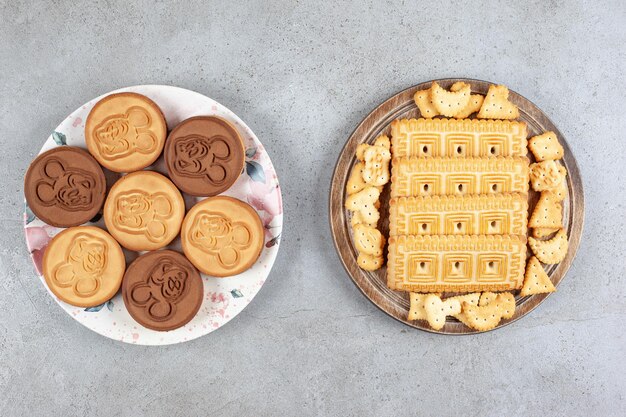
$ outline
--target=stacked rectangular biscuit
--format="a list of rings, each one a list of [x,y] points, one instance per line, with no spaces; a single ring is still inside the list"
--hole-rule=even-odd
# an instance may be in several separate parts
[[[523,281],[526,256],[526,241],[528,212],[529,162],[527,158],[527,133],[525,123],[516,121],[433,119],[394,120],[391,127],[393,160],[390,211],[390,232],[388,262],[388,285],[391,289],[415,292],[450,292],[505,291],[519,288]]]

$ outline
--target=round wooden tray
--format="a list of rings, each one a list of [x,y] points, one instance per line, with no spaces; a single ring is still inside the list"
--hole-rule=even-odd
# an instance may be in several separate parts
[[[354,247],[348,213],[344,207],[346,183],[353,165],[356,161],[355,155],[356,147],[361,143],[373,143],[375,138],[381,134],[390,135],[390,123],[397,118],[417,118],[421,116],[414,102],[413,97],[416,91],[430,88],[432,80],[404,90],[393,96],[380,105],[365,118],[351,135],[338,158],[331,182],[329,203],[331,231],[336,249],[344,266],[350,277],[367,298],[382,310],[394,318],[412,327],[440,334],[470,334],[479,332],[469,328],[450,316],[442,330],[436,331],[432,330],[425,321],[408,321],[409,299],[408,292],[399,292],[388,289],[386,283],[386,266],[376,271],[371,272],[360,269],[357,264],[357,253]],[[561,162],[567,169],[568,196],[563,203],[563,220],[569,241],[569,250],[564,260],[560,264],[546,266],[546,271],[555,286],[559,285],[573,261],[580,242],[584,220],[584,197],[582,183],[576,161],[563,135],[541,110],[529,100],[511,90],[509,100],[518,106],[520,111],[520,120],[527,123],[529,137],[548,131],[555,132],[566,153]],[[510,320],[502,320],[496,329],[513,322],[526,315],[550,295],[549,293],[525,297],[516,296],[516,313]],[[389,235],[388,217],[390,185],[388,183],[380,196],[380,207],[381,219],[378,226],[385,237]],[[474,93],[485,94],[492,83],[469,79],[442,79],[437,81],[443,88],[449,88],[454,82],[463,81],[470,84]],[[536,204],[539,193],[529,190],[529,213]],[[530,151],[528,157],[534,162]]]

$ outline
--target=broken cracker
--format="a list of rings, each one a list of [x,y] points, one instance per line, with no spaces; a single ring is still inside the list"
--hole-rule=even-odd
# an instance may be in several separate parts
[[[555,236],[548,240],[539,240],[532,237],[527,238],[532,251],[541,262],[545,264],[555,264],[561,262],[567,253],[568,249],[568,239],[565,231],[562,227]]]
[[[434,106],[438,113],[447,117],[453,117],[466,108],[470,100],[471,88],[468,83],[457,91],[448,91],[439,86],[437,82],[433,82],[430,95]]]
[[[428,293],[409,293],[410,299],[410,307],[409,312],[407,318],[409,320],[426,320],[426,313],[424,307],[424,303],[427,296],[431,294]],[[438,296],[441,296],[441,293],[434,293]]]
[[[361,269],[369,271],[373,271],[378,269],[382,267],[384,260],[382,256],[375,256],[362,253],[359,253],[357,260],[358,265]]]
[[[414,95],[414,99],[415,103],[420,111],[422,117],[427,118],[431,118],[440,114],[438,112],[433,103],[431,97],[431,88],[426,90],[421,90],[417,91]]]
[[[351,217],[351,226],[354,227],[359,224],[363,224],[370,227],[375,227],[377,226],[377,222],[373,223],[368,223],[364,221],[360,213],[361,212],[352,212]]]
[[[549,160],[530,164],[529,173],[531,184],[534,191],[544,191],[554,189],[560,185],[565,180],[566,170],[560,168],[559,164],[552,160]]]
[[[485,292],[481,293],[478,305],[480,306],[484,306],[489,304],[494,301],[497,297],[498,294],[493,292]]]
[[[515,309],[515,299],[511,293],[502,293],[497,295],[496,299],[487,305],[481,306],[474,306],[468,303],[463,303],[463,311],[468,324],[473,329],[481,331],[486,331],[494,328],[498,325],[502,318],[509,318],[513,317]]]
[[[491,85],[480,109],[477,115],[478,118],[491,119],[514,119],[519,117],[519,111],[517,107],[508,100],[509,92],[508,88],[503,85]]]
[[[537,294],[548,293],[556,291],[556,289],[538,259],[534,256],[529,259],[526,269],[525,278],[520,294],[522,296],[527,296]]]
[[[363,151],[363,160],[365,165],[362,172],[363,178],[366,183],[376,186],[383,186],[390,180],[389,163],[391,159],[391,154],[389,150],[382,146],[371,146]]]
[[[542,134],[533,137],[528,141],[528,146],[538,162],[549,160],[557,160],[562,158],[564,154],[564,150],[562,146],[558,141],[556,134],[550,130]]]
[[[367,185],[363,179],[363,175],[362,173],[365,166],[364,162],[357,162],[353,167],[349,177],[347,181],[346,187],[346,191],[348,195],[354,194],[364,189]]]
[[[471,94],[470,99],[466,107],[459,111],[454,117],[458,119],[463,119],[468,117],[472,114],[479,111],[481,107],[485,97],[480,94]],[[450,91],[456,92],[464,88],[467,84],[463,82],[456,82],[450,87]]]
[[[375,140],[374,145],[376,146],[380,146],[385,148],[388,150],[390,150],[391,145],[389,137],[385,135],[379,135]]]
[[[345,207],[349,210],[360,214],[363,222],[371,224],[376,224],[381,215],[375,205],[380,195],[379,189],[373,186],[369,186],[357,193],[350,195],[346,200]]]
[[[424,305],[424,309],[426,313],[426,319],[431,327],[435,330],[440,330],[445,325],[446,317],[458,314],[461,312],[461,303],[456,299],[447,299],[443,302],[440,297],[434,294],[430,294],[425,298]]]

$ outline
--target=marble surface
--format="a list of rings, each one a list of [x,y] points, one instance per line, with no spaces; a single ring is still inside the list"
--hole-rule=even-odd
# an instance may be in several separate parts
[[[173,5],[165,1],[31,2],[0,0],[0,177],[0,409],[5,416],[102,415],[110,416],[273,415],[331,416],[452,415],[626,415],[626,297],[625,224],[626,204],[625,123],[626,7],[623,1],[448,2],[348,1],[189,2]],[[161,348],[139,347],[108,340],[82,327],[58,307],[37,279],[24,242],[22,227],[22,180],[28,164],[52,129],[79,105],[108,90],[134,84],[172,84],[201,92],[221,102],[242,117],[266,146],[280,176],[285,205],[284,240],[271,277],[251,305],[224,328],[189,343]],[[451,75],[502,82],[539,105],[563,132],[578,160],[585,186],[586,222],[580,251],[559,291],[523,320],[495,332],[476,336],[446,337],[413,330],[389,318],[366,300],[345,274],[329,236],[327,201],[331,172],[341,147],[358,122],[388,96],[419,82]]]

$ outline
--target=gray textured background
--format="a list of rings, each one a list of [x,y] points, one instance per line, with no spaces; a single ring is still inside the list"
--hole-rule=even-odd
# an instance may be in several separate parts
[[[162,1],[106,1],[94,6],[75,1],[31,2],[0,0],[1,247],[0,256],[0,415],[143,415],[356,415],[626,415],[625,272],[625,137],[626,7],[623,2],[516,1],[508,5],[486,2],[480,7],[461,1],[446,6],[413,2],[336,2],[304,1],[197,2],[173,7]],[[59,308],[38,281],[27,254],[22,231],[22,180],[26,167],[52,129],[79,105],[98,95],[121,86],[151,83],[176,85],[204,93],[237,112],[256,133],[271,154],[282,183],[286,215],[283,245],[269,280],[250,306],[222,329],[190,343],[160,348],[136,347],[108,340],[82,327]],[[387,97],[418,82],[449,76],[463,76],[505,83],[540,106],[564,133],[578,160],[584,181],[587,206],[583,241],[573,266],[557,293],[522,321],[482,336],[444,337],[413,330],[386,316],[364,298],[344,273],[328,235],[327,194],[332,169],[343,143],[361,119]]]

